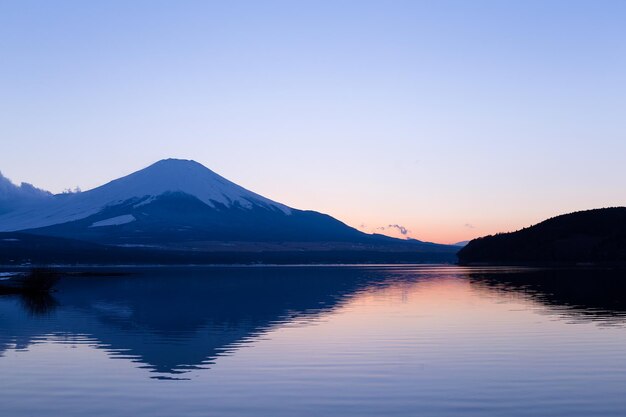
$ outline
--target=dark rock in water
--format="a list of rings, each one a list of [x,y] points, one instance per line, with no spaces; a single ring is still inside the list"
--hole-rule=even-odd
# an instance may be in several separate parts
[[[39,294],[49,293],[60,278],[61,273],[52,269],[42,268],[33,268],[29,273],[17,275],[0,283],[0,294],[32,294],[41,293]]]

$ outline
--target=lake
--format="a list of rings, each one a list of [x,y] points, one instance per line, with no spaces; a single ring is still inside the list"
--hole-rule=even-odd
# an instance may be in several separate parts
[[[320,266],[316,267],[273,267],[137,268],[125,277],[64,277],[51,297],[0,296],[0,415],[5,416],[349,416],[626,416],[626,272],[607,269],[464,268],[453,266]]]

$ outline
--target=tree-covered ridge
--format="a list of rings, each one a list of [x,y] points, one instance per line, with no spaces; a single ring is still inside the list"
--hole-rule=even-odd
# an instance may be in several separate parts
[[[515,232],[493,235],[473,240],[457,254],[462,264],[477,263],[543,262],[548,263],[611,262],[626,262],[626,207],[613,207],[576,212],[555,217],[530,227]]]

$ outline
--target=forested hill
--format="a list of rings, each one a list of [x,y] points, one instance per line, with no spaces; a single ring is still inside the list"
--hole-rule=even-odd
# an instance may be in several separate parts
[[[626,207],[614,207],[576,212],[555,217],[519,231],[488,236],[473,240],[458,253],[460,264],[492,263],[626,263]]]

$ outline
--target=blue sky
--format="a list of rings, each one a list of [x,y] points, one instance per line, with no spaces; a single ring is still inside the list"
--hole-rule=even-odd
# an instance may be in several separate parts
[[[450,242],[518,228],[570,210],[626,204],[626,1],[264,1],[242,2],[176,1],[0,1],[0,170],[15,182],[26,181],[53,191],[76,186],[88,189],[169,156],[194,159],[247,188],[294,207],[326,212],[358,228],[397,233],[394,223],[406,227],[414,238]]]

